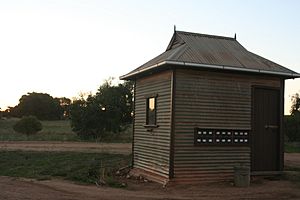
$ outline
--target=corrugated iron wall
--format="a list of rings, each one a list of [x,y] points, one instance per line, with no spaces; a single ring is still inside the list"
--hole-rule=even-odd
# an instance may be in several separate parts
[[[194,127],[202,128],[225,129],[251,129],[251,89],[253,85],[259,85],[275,87],[280,87],[280,78],[261,77],[224,73],[198,71],[192,70],[176,70],[176,74],[175,83],[176,87],[175,91],[174,124],[174,131],[175,135],[174,140],[174,181],[188,182],[208,180],[223,179],[233,175],[233,167],[239,163],[243,163],[250,166],[250,146],[194,146]]]
[[[170,144],[171,122],[171,88],[172,70],[160,73],[145,78],[141,78],[136,81],[135,101],[135,114],[134,137],[134,150],[133,154],[134,162],[134,168],[141,169],[158,175],[167,179],[169,178],[169,162]],[[157,123],[158,127],[149,132],[149,128],[145,128],[144,126],[146,122],[146,98],[150,95],[157,95]]]

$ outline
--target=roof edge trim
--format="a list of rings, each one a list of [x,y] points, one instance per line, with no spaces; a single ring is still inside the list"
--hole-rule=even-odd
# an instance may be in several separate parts
[[[125,75],[119,77],[121,80],[126,79],[137,74],[141,73],[145,71],[147,71],[153,68],[166,64],[167,61],[163,61],[163,62],[158,63],[143,69],[135,71],[136,72],[129,73]]]
[[[266,70],[250,69],[234,67],[220,65],[216,65],[202,64],[185,62],[171,61],[164,61],[148,67],[141,70],[136,71],[132,73],[127,74],[119,77],[121,78],[119,79],[128,79],[128,78],[140,73],[147,71],[151,69],[159,66],[168,64],[171,65],[177,65],[195,67],[200,67],[209,69],[219,69],[235,71],[258,73],[265,74],[269,74],[285,76],[292,78],[300,78],[300,74],[296,73],[289,73],[270,71]]]

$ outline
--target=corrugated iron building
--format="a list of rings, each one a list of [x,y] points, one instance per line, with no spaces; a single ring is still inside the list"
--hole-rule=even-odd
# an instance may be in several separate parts
[[[175,31],[166,51],[143,65],[120,78],[135,81],[135,87],[133,142],[133,169],[136,173],[140,173],[158,182],[165,183],[170,181],[177,182],[190,182],[222,180],[232,178],[234,166],[242,164],[250,166],[252,174],[263,174],[279,172],[283,170],[283,109],[284,83],[285,79],[300,77],[299,74],[269,60],[248,51],[234,38]]]

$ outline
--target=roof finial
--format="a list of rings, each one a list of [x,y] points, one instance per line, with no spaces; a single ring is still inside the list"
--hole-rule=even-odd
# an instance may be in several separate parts
[[[176,25],[174,25],[174,32],[176,32]]]
[[[235,32],[234,38],[236,41],[236,34]]]

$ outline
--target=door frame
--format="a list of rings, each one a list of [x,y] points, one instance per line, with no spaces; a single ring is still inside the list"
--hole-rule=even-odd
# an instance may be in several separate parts
[[[253,133],[254,123],[254,93],[255,89],[261,89],[274,90],[279,92],[279,117],[278,142],[278,147],[277,156],[278,154],[277,166],[278,172],[279,172],[283,171],[284,161],[284,141],[283,126],[284,106],[284,79],[280,79],[280,87],[263,86],[259,85],[252,85],[251,90],[251,129]],[[250,136],[250,168],[252,165],[252,154],[253,146],[252,141],[254,138],[252,134]],[[259,171],[259,172],[251,170],[251,174],[255,175],[256,174],[273,174],[274,172],[267,171],[265,172]]]

